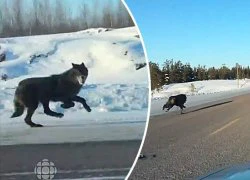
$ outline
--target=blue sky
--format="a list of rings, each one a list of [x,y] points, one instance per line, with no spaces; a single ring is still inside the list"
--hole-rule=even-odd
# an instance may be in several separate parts
[[[231,67],[237,62],[243,65],[250,65],[250,0],[126,0],[127,4],[134,16],[142,34],[145,44],[149,59],[154,62],[158,62],[160,65],[167,59],[181,60],[183,62],[188,62],[192,65],[199,65],[214,66],[218,67],[225,64]]]

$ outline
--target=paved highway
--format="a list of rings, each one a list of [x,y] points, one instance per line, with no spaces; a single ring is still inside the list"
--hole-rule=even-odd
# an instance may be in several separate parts
[[[43,145],[39,144],[27,145],[20,145],[0,146],[0,179],[3,180],[13,179],[20,180],[33,180],[37,179],[34,170],[36,164],[44,159],[47,159],[53,163],[57,169],[57,173],[53,179],[71,179],[75,178],[92,179],[124,179],[133,163],[138,151],[141,141],[139,140],[130,140],[128,141],[114,141],[94,142],[78,143],[56,144],[49,144]]]
[[[250,161],[250,94],[249,94],[202,105],[190,108],[186,108],[183,115],[178,112],[170,112],[160,115],[151,117],[146,138],[142,152],[147,157],[138,160],[137,164],[129,179],[179,179],[192,179],[203,176],[211,172],[235,165]]]

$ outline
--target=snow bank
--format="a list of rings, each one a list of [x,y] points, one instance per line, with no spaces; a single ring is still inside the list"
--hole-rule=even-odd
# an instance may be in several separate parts
[[[88,81],[92,83],[129,83],[133,84],[138,83],[147,83],[148,79],[147,74],[147,68],[143,68],[138,71],[135,68],[137,63],[146,63],[140,39],[134,36],[139,35],[137,34],[135,27],[108,31],[106,33],[104,29],[92,29],[74,33],[70,33],[51,35],[32,36],[28,37],[6,38],[0,40],[0,44],[4,51],[11,53],[16,58],[12,58],[0,64],[0,74],[7,74],[9,78],[14,78],[26,75],[38,76],[59,73],[71,68],[71,63],[80,63],[84,62],[89,69],[90,74]],[[35,55],[43,55],[42,57],[36,58],[32,64],[30,64],[31,56]]]
[[[148,76],[147,67],[136,70],[137,65],[146,63],[143,49],[140,39],[136,37],[138,34],[135,27],[107,31],[103,28],[92,29],[71,33],[9,38],[4,38],[0,39],[0,45],[2,49],[7,55],[7,60],[0,63],[0,75],[5,74],[9,75],[7,81],[0,80],[0,141],[2,145],[10,144],[37,143],[79,142],[95,140],[134,139],[141,139],[144,131],[145,124],[147,119],[148,99]],[[80,92],[80,96],[84,97],[92,109],[91,113],[86,112],[82,105],[77,103],[75,107],[65,110],[60,107],[60,102],[51,102],[50,106],[52,110],[64,113],[64,117],[59,119],[47,116],[43,113],[43,109],[39,106],[33,117],[34,122],[43,124],[45,127],[38,130],[30,130],[23,120],[25,115],[14,119],[9,118],[13,112],[13,101],[15,89],[20,81],[26,78],[33,77],[38,77],[61,73],[72,67],[71,63],[82,63],[83,61],[89,70],[89,77]],[[67,127],[72,127],[66,135]],[[43,134],[44,137],[39,137]]]
[[[154,99],[165,98],[174,95],[181,94],[181,93],[189,95],[208,94],[221,92],[234,91],[242,89],[242,90],[246,89],[250,89],[250,79],[243,79],[239,81],[239,88],[237,80],[215,80],[199,81],[184,83],[165,85],[161,88],[158,90],[154,90],[152,93],[152,98]]]
[[[90,107],[96,112],[125,112],[137,110],[139,111],[147,109],[148,105],[148,90],[144,84],[136,84],[132,85],[122,84],[88,84],[90,85],[85,85],[82,89],[79,94],[80,96],[85,98]],[[6,88],[2,88],[0,95],[0,116],[7,113],[10,117],[14,111],[13,100],[15,89],[14,87],[10,88],[4,87]],[[73,112],[80,111],[87,114],[80,103],[75,105],[75,107],[68,109],[64,109],[60,107],[61,102],[51,102],[50,105],[51,109],[57,111],[68,113],[72,115],[71,118],[75,117],[74,116]],[[39,109],[35,112],[39,113],[43,113],[43,109],[39,107]]]

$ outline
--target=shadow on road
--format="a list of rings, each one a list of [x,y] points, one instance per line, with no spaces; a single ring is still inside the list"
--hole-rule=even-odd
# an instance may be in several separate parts
[[[221,105],[233,102],[233,100],[229,100],[227,101],[218,103],[211,105],[210,105],[196,109],[191,111],[185,112],[182,113],[185,114],[186,114],[198,111],[209,108]]]

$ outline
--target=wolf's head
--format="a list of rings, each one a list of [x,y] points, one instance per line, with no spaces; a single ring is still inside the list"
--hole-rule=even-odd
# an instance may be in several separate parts
[[[84,63],[80,64],[81,65],[77,64],[72,63],[73,70],[74,69],[78,71],[79,71],[80,75],[81,76],[77,77],[78,80],[80,84],[84,84],[84,83],[86,80],[88,76],[88,70],[86,66],[85,67]]]
[[[162,110],[166,109],[164,108],[170,109],[174,106],[176,101],[175,97],[173,97],[171,96],[166,103],[166,104],[163,105],[163,109]]]

